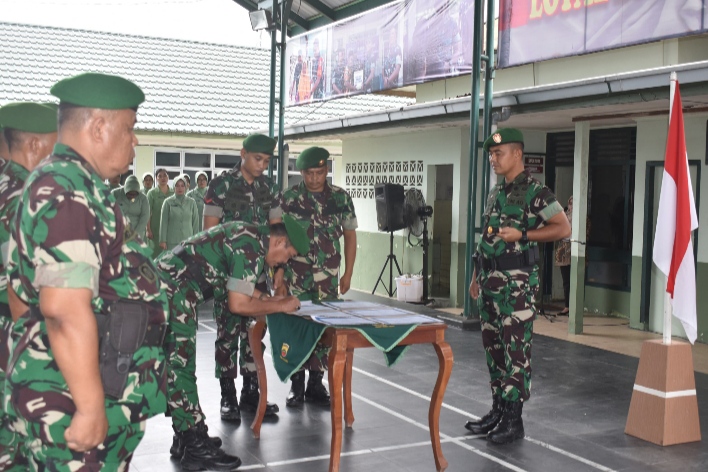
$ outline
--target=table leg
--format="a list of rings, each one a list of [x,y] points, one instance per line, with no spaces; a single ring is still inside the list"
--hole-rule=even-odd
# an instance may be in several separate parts
[[[355,419],[353,413],[351,392],[353,363],[353,356],[354,352],[353,348],[348,348],[346,352],[346,360],[344,376],[344,400],[345,422],[347,428],[351,428]]]
[[[443,455],[440,441],[439,418],[445,392],[451,373],[453,362],[453,357],[452,350],[449,344],[443,341],[438,341],[433,344],[439,359],[439,372],[431,400],[429,412],[429,428],[437,472],[443,472],[449,464]]]
[[[264,417],[267,404],[267,381],[266,372],[261,341],[265,330],[266,324],[264,320],[258,320],[248,331],[248,339],[256,366],[260,392],[258,408],[251,426],[252,433],[255,439],[260,439],[260,430]]]
[[[331,440],[329,472],[338,472],[340,459],[342,439],[342,388],[344,369],[346,360],[347,342],[347,335],[335,335],[332,344],[332,348],[329,355],[328,370],[328,374],[330,390],[331,404],[332,435]]]

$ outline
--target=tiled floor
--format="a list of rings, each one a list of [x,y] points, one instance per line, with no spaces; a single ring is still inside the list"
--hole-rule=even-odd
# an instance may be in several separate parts
[[[467,433],[463,426],[467,419],[485,414],[489,407],[488,376],[479,332],[461,331],[451,324],[446,335],[456,357],[440,420],[443,450],[451,471],[573,472],[578,471],[708,471],[708,448],[705,441],[669,447],[660,447],[623,434],[638,361],[636,357],[557,338],[567,326],[540,320],[536,324],[533,352],[534,372],[533,395],[523,411],[527,438],[499,448]],[[398,471],[435,471],[427,424],[428,401],[437,373],[437,357],[430,346],[413,346],[396,366],[388,368],[381,353],[373,349],[362,349],[355,352],[353,386],[355,425],[343,433],[341,472]],[[204,309],[198,335],[197,366],[201,401],[211,433],[223,437],[226,451],[239,455],[244,463],[240,470],[315,472],[328,470],[331,425],[329,410],[309,405],[293,410],[285,407],[284,402],[289,386],[278,381],[268,358],[269,400],[277,402],[281,408],[278,420],[263,424],[260,441],[253,439],[248,426],[252,417],[244,414],[244,422],[236,426],[220,421],[218,413],[220,396],[218,382],[213,376],[214,324]],[[180,470],[179,463],[170,459],[171,429],[169,418],[160,417],[149,420],[145,438],[137,450],[130,470],[139,472]],[[708,431],[708,402],[703,401],[708,394],[708,374],[696,373],[696,381],[703,432]],[[587,319],[588,338],[602,337],[589,331],[595,320]],[[411,309],[434,314],[430,309],[407,305]]]

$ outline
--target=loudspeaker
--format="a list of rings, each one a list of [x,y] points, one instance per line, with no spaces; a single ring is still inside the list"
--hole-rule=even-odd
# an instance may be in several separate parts
[[[379,183],[375,185],[375,196],[378,230],[389,232],[400,230],[406,227],[404,219],[404,189],[402,185],[387,183]]]

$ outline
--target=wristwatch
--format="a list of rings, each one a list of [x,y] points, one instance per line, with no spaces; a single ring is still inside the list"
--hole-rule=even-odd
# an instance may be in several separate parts
[[[523,229],[522,231],[522,235],[520,241],[521,244],[528,244],[529,242],[529,241],[526,229]]]

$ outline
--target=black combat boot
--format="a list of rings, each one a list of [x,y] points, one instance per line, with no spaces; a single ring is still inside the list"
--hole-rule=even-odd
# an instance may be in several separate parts
[[[305,374],[304,370],[296,373],[291,376],[291,388],[289,393],[286,399],[286,407],[296,407],[300,406],[304,403],[305,395]]]
[[[514,440],[523,438],[525,434],[522,417],[522,413],[523,403],[519,401],[517,402],[506,402],[506,406],[502,415],[502,419],[498,424],[487,436],[488,441],[498,444],[507,444],[513,442]]]
[[[170,455],[174,458],[180,459],[183,455],[184,451],[184,438],[183,440],[184,432],[179,432],[173,433],[173,441],[172,445],[170,449]],[[196,425],[197,431],[203,432],[209,439],[215,447],[219,447],[223,444],[221,438],[217,437],[208,437],[208,428],[206,424],[202,421]]]
[[[305,397],[306,401],[314,403],[321,406],[330,406],[330,396],[326,388],[323,384],[322,381],[324,373],[319,371],[309,371],[309,376],[306,390],[305,391]]]
[[[478,421],[469,421],[465,424],[465,428],[475,434],[486,434],[495,428],[501,419],[506,401],[499,395],[493,395],[493,402],[492,409]]]
[[[235,456],[228,455],[226,452],[213,445],[205,433],[198,431],[194,428],[188,430],[183,433],[184,453],[180,463],[184,470],[193,471],[207,470],[226,471],[235,471],[242,463],[241,459]]]
[[[243,378],[243,387],[241,393],[240,400],[241,408],[245,411],[256,412],[258,407],[259,397],[258,380],[256,375],[245,375]],[[271,403],[268,402],[266,407],[265,416],[273,416],[279,412],[279,408],[277,404]]]
[[[222,377],[220,378],[221,394],[221,406],[220,411],[221,419],[226,421],[239,422],[241,421],[241,417],[235,386],[234,379],[230,378]]]

